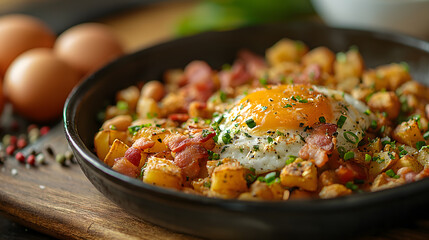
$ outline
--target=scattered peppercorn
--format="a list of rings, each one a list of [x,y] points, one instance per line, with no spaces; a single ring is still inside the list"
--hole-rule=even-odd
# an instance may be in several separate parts
[[[57,162],[62,165],[64,165],[66,161],[66,158],[64,154],[57,154],[55,158],[56,162]]]
[[[18,152],[17,154],[16,152],[15,159],[17,160],[21,163],[25,163],[26,158],[25,157],[22,152]]]
[[[39,153],[38,155],[37,153],[36,160],[35,158],[36,163],[41,165],[45,164],[45,157],[43,153]]]
[[[13,145],[9,145],[6,147],[6,151],[7,155],[11,155],[9,156],[13,155],[14,151],[15,153],[16,147]]]
[[[47,134],[50,130],[51,129],[47,126],[44,126],[40,128],[40,135],[43,136]]]
[[[49,146],[48,145],[45,149],[49,155],[54,156],[54,152],[52,148]]]
[[[21,149],[27,146],[27,140],[24,138],[19,138],[17,142],[17,145],[18,149]]]
[[[28,156],[26,160],[27,164],[32,165],[32,166],[35,165],[35,155],[32,154]]]

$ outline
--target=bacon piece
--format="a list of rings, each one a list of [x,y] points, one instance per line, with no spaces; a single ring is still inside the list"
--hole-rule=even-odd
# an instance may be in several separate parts
[[[352,162],[347,162],[343,165],[342,165],[337,169],[335,171],[338,177],[338,178],[343,184],[356,179],[360,179],[363,180],[367,178],[367,174],[362,166]]]
[[[168,116],[169,120],[180,122],[185,122],[189,119],[189,115],[185,113],[173,113],[175,114],[171,114]]]
[[[315,163],[318,167],[322,167],[328,160],[328,154],[331,154],[335,146],[335,139],[333,135],[337,130],[337,126],[334,124],[321,123],[313,126],[310,135],[306,139],[306,144],[300,149],[299,156],[304,159],[314,159]]]
[[[177,152],[181,151],[186,147],[191,145],[202,144],[213,138],[216,134],[213,130],[210,130],[204,131],[201,130],[192,135],[192,138],[189,137],[181,134],[172,134],[165,138],[164,142],[169,148],[172,152]]]
[[[260,77],[261,73],[263,73],[267,67],[267,66],[263,57],[257,55],[247,50],[241,50],[238,54],[238,58],[243,61],[246,67],[246,71],[252,76],[258,78]]]
[[[139,171],[138,167],[124,157],[117,159],[112,167],[112,169],[118,172],[128,176],[134,178],[136,177]]]
[[[180,91],[184,91],[186,98],[188,104],[193,101],[197,101],[206,102],[215,90],[215,86],[213,78],[213,71],[207,63],[203,61],[193,61],[185,67],[184,74],[184,78],[186,79],[187,85]]]
[[[155,144],[155,142],[149,139],[143,137],[138,139],[132,144],[133,149],[134,148],[136,148],[142,151],[149,148],[153,147]]]
[[[199,145],[189,145],[191,146],[187,146],[184,150],[177,153],[174,159],[174,163],[179,167],[182,169],[182,174],[186,177],[193,178],[197,177],[200,171],[200,165],[199,165],[201,160],[207,160],[208,158],[208,154],[207,150],[203,147]]]
[[[237,86],[242,85],[251,79],[251,75],[246,71],[246,67],[244,62],[242,60],[238,60],[236,61],[235,61],[231,69],[229,70],[224,70],[219,73],[219,77],[221,88],[225,90],[225,89],[237,87]]]

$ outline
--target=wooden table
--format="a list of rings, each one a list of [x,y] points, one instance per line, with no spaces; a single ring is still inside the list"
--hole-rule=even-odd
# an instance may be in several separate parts
[[[56,153],[64,153],[68,148],[60,121],[50,133],[31,146],[26,148],[23,152],[27,153],[34,149],[41,151],[47,156],[47,164],[42,166],[29,168],[10,157],[0,168],[0,213],[13,221],[0,218],[0,239],[39,239],[44,240],[53,238],[70,239],[195,239],[194,237],[170,231],[138,219],[131,215],[126,213],[99,193],[85,177],[77,164],[69,162],[66,167],[55,162],[54,157],[47,152],[47,147],[52,147]],[[173,38],[174,21],[187,12],[191,7],[195,5],[196,1],[171,1],[140,8],[99,20],[113,28],[129,52]],[[414,222],[406,226],[389,230],[385,233],[368,236],[359,236],[360,239],[429,239],[429,216]],[[17,170],[17,174],[11,173]]]

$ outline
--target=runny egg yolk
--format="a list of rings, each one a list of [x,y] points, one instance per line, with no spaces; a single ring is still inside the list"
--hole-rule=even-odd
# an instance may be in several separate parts
[[[321,122],[332,122],[333,118],[333,113],[330,101],[327,96],[314,90],[310,85],[281,85],[277,86],[269,86],[251,93],[246,96],[236,105],[231,110],[229,120],[240,125],[241,128],[247,128],[250,132],[263,134],[268,131],[285,130],[297,130],[307,126],[311,126],[316,123]]]

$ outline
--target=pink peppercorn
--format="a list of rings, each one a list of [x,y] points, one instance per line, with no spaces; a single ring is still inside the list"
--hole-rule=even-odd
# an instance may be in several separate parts
[[[44,126],[40,128],[40,135],[42,136],[46,134],[50,131],[50,128],[48,126]]]
[[[17,146],[20,150],[21,149],[27,146],[27,142],[25,138],[21,138],[20,139],[19,138],[17,142]]]
[[[17,148],[13,145],[9,145],[6,147],[6,151],[7,155],[13,155],[13,154],[16,149]]]
[[[15,146],[17,144],[17,140],[18,140],[16,136],[10,136],[10,140],[9,144]]]
[[[37,128],[37,125],[35,124],[30,124],[27,128],[27,132],[29,132],[33,129]]]
[[[25,159],[26,161],[25,157],[22,152],[18,152],[18,154],[17,152],[15,156],[16,160],[17,160],[22,163],[25,163]]]
[[[34,165],[35,163],[35,155],[32,154],[28,156],[26,160],[26,162],[30,165]]]

